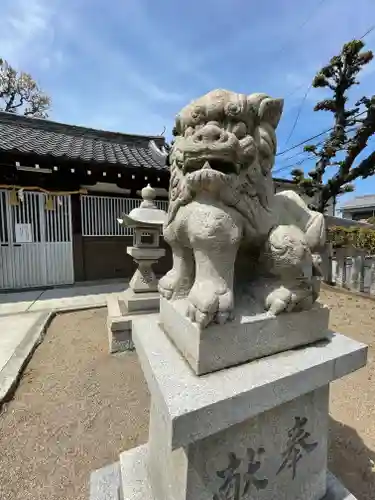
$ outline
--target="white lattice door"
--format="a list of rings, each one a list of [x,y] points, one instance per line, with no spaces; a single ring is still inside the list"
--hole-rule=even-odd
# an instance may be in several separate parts
[[[70,284],[74,282],[71,213],[71,203],[70,196],[53,196],[47,205],[47,195],[33,192],[24,192],[21,200],[11,202],[11,192],[6,190],[0,190],[0,289],[19,289],[53,285]]]

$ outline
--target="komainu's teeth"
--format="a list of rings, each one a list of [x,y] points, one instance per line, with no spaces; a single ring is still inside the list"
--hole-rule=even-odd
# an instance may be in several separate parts
[[[202,169],[207,169],[212,170],[212,169],[208,161],[206,161],[203,166]]]

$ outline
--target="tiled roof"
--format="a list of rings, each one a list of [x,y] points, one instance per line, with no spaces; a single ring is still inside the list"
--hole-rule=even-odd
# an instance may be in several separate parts
[[[276,183],[283,184],[291,184],[295,185],[296,183],[295,181],[291,179],[281,178],[273,177],[273,181]]]
[[[362,196],[359,196],[352,199],[341,205],[340,210],[358,209],[363,208],[370,208],[375,207],[375,195],[366,195]]]
[[[367,222],[363,222],[355,220],[338,217],[326,215],[325,217],[326,227],[330,228],[331,227],[339,226],[344,227],[368,227],[370,228],[375,227]]]
[[[103,164],[108,164],[126,167],[154,169],[165,169],[163,157],[156,152],[157,148],[152,148],[152,142],[160,148],[164,146],[164,138],[159,136],[155,137],[131,135],[104,131],[77,126],[68,125],[46,120],[21,116],[0,111],[0,152],[31,154],[36,156]]]

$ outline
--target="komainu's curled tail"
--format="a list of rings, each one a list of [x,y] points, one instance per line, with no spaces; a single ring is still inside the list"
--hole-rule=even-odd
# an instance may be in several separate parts
[[[321,274],[320,267],[321,258],[317,253],[325,244],[325,222],[322,214],[310,209],[301,197],[293,191],[289,190],[275,194],[275,204],[276,224],[270,233],[265,247],[264,258],[266,267],[274,278],[270,291],[266,295],[265,302],[267,309],[276,314],[284,310],[296,310],[310,308],[319,295],[320,279]]]
[[[310,209],[300,195],[292,190],[286,190],[275,194],[275,212],[277,215],[278,223],[284,225],[288,224],[295,225],[304,232],[306,241],[312,253],[317,252],[322,249],[325,243],[326,237],[324,216],[320,213]]]

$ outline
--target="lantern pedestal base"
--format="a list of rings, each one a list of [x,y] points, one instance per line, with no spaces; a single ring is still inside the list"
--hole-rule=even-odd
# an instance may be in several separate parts
[[[158,312],[160,307],[160,294],[157,292],[148,292],[136,293],[130,288],[120,296],[120,308],[128,313],[132,314],[137,313],[143,313]],[[124,305],[121,304],[122,301]]]
[[[154,273],[151,265],[158,261],[142,261],[138,260],[134,262],[136,262],[138,266],[129,284],[130,289],[132,289],[135,293],[140,295],[145,293],[154,292],[158,292],[158,281]]]
[[[141,314],[148,314],[158,312],[160,305],[160,295],[156,292],[148,292],[136,293],[130,288],[120,294],[109,296],[107,300],[107,309],[108,313],[107,320],[107,327],[109,346],[109,353],[113,353],[134,350],[134,345],[132,339],[132,322],[134,317]]]
[[[165,249],[159,248],[147,248],[127,247],[127,253],[132,256],[138,267],[131,280],[129,285],[132,290],[137,293],[152,292],[157,292],[158,288],[158,282],[152,268],[153,264],[157,263],[159,259],[165,255]]]

